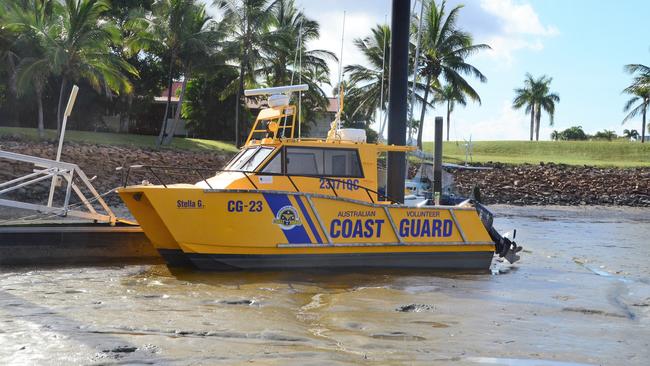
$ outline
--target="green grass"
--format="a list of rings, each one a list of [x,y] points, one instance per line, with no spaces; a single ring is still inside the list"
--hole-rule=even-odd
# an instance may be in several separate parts
[[[125,134],[78,131],[66,131],[65,140],[70,141],[102,145],[108,145],[131,146],[143,148],[156,148],[156,136]],[[239,151],[235,145],[229,142],[201,139],[175,137],[170,147],[164,148],[173,148],[186,150],[203,151],[214,151],[214,150],[232,153]],[[30,140],[38,140],[38,134],[36,129],[30,128],[6,127],[0,127],[0,136],[15,135]],[[45,130],[45,137],[52,140],[56,138],[56,130]]]
[[[515,164],[549,162],[576,165],[610,166],[615,167],[633,167],[650,166],[650,143],[642,144],[638,142],[616,141],[611,142],[603,141],[542,141],[538,142],[520,141],[475,141],[473,145],[472,161],[477,162],[497,162]],[[465,161],[465,142],[445,142],[443,146],[443,156],[445,161],[457,163]],[[424,142],[424,149],[427,153],[433,151],[433,142]]]
[[[650,143],[645,144],[622,141],[607,142],[603,141],[544,141],[540,142],[518,141],[475,141],[473,145],[473,162],[497,162],[513,164],[548,162],[576,165],[586,165],[624,167],[650,166]],[[155,148],[156,136],[76,131],[66,131],[66,141],[84,142],[92,144],[130,146],[145,148]],[[166,148],[200,151],[219,151],[233,153],[238,150],[232,143],[219,141],[176,137],[173,141],[171,146]],[[445,161],[459,163],[464,162],[465,156],[464,142],[445,142],[443,148]],[[38,140],[37,130],[32,128],[0,127],[0,136],[15,135],[31,140]],[[424,150],[430,153],[433,149],[433,142],[424,142]],[[46,130],[46,138],[55,139],[55,130]]]

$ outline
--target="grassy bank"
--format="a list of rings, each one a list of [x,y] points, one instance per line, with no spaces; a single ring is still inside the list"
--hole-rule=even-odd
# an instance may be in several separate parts
[[[103,145],[135,146],[141,148],[154,148],[156,145],[156,136],[92,132],[66,130],[65,141],[71,141]],[[201,151],[202,150],[215,150],[228,152],[232,153],[238,150],[232,143],[219,141],[189,138],[180,138],[178,137],[173,139],[171,147],[180,149]],[[36,129],[30,128],[6,127],[0,127],[0,136],[14,135],[31,140],[38,140],[38,134]],[[46,139],[56,139],[56,130],[46,130]]]
[[[650,166],[650,143],[645,144],[625,142],[585,141],[543,141],[539,142],[519,141],[475,141],[473,145],[473,153],[472,157],[474,162],[497,162],[515,164],[547,162],[560,163],[572,165],[584,165],[622,167],[633,167]],[[110,145],[131,146],[143,148],[155,148],[156,136],[76,131],[66,131],[66,141],[73,141],[104,145]],[[171,148],[199,151],[214,150],[232,153],[238,151],[232,143],[219,141],[188,138],[174,138]],[[464,142],[444,142],[444,161],[462,163],[465,159],[465,151]],[[13,135],[32,140],[38,140],[37,130],[30,128],[0,127],[0,136]],[[433,152],[433,142],[424,142],[424,148],[426,152]],[[46,138],[55,139],[55,130],[46,130]]]
[[[622,167],[633,167],[650,166],[650,143],[613,142],[599,141],[542,141],[538,142],[520,141],[475,141],[473,145],[472,161],[477,162],[497,162],[515,164],[547,162],[560,163],[571,165],[584,165]],[[465,142],[445,142],[443,148],[445,162],[465,162]],[[433,142],[424,142],[424,151],[433,152]]]

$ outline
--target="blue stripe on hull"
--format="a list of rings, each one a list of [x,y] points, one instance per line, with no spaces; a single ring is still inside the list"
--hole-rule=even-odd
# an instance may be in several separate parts
[[[294,197],[298,204],[312,232],[313,233],[316,240],[319,244],[323,244],[323,242],[311,218],[302,201],[301,197],[296,195]]]
[[[288,198],[287,194],[264,193],[263,195],[266,201],[271,209],[275,218],[279,212],[284,206],[293,206]],[[289,243],[293,244],[308,243],[312,243],[303,225],[298,225],[289,230],[282,229],[285,236]]]

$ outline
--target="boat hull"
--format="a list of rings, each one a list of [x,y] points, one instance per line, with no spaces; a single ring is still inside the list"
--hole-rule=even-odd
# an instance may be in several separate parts
[[[448,270],[483,270],[489,268],[494,253],[483,251],[476,252],[453,252],[373,253],[323,254],[256,255],[197,254],[193,253],[186,255],[198,269],[223,271],[241,269],[273,269],[277,270],[322,268],[335,269],[357,268],[362,269],[425,269]]]
[[[312,193],[250,190],[206,190],[196,187],[135,186],[121,189],[120,194],[157,249],[172,266],[192,264],[198,268],[219,270],[232,269],[347,268],[375,268],[488,269],[494,253],[495,245],[474,207],[453,206],[413,207],[371,203],[357,200]]]
[[[193,263],[187,256],[180,248],[178,249],[169,249],[159,248],[158,252],[163,259],[164,259],[168,266],[173,267],[193,267],[194,265]]]

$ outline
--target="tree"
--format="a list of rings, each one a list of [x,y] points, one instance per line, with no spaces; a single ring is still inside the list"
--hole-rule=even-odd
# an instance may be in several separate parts
[[[126,74],[138,75],[137,70],[122,58],[112,52],[111,45],[121,43],[120,33],[113,23],[101,17],[110,9],[110,3],[105,0],[65,0],[63,6],[54,9],[60,9],[60,13],[54,18],[58,21],[52,26],[44,29],[38,29],[39,40],[46,51],[54,73],[60,77],[61,82],[59,92],[57,115],[57,132],[61,127],[64,98],[68,84],[83,79],[97,90],[108,90],[118,93],[131,91],[132,86]]]
[[[7,6],[0,6],[0,22],[6,26],[0,27],[0,80],[5,81],[5,85],[1,85],[2,93],[0,102],[6,102],[8,98],[16,94],[16,87],[15,83],[16,71],[16,65],[18,57],[15,51],[16,40],[18,32],[10,26],[11,7]]]
[[[351,121],[362,120],[367,124],[373,120],[376,108],[386,111],[388,103],[388,92],[389,66],[391,34],[390,29],[387,25],[377,25],[368,37],[355,39],[354,44],[363,55],[370,67],[357,64],[349,65],[344,68],[344,72],[349,75],[349,82],[345,90],[345,102],[350,112],[347,118]]]
[[[162,83],[158,83],[160,76],[156,74],[153,80],[147,73],[161,61],[141,53],[138,44],[140,39],[150,37],[147,33],[147,16],[151,14],[154,0],[141,0],[137,1],[127,0],[111,0],[111,7],[104,16],[115,24],[120,31],[123,42],[118,45],[113,45],[112,50],[116,55],[123,58],[138,70],[139,75],[126,74],[133,87],[132,93],[123,94],[115,98],[109,98],[111,102],[108,107],[119,114],[119,123],[118,132],[128,132],[133,110],[134,99],[141,98],[145,96],[158,96]],[[152,94],[151,88],[152,80],[156,85]]]
[[[617,133],[616,135],[615,131],[605,129],[602,131],[600,131],[596,133],[593,137],[596,139],[601,139],[609,141],[611,141],[617,138]]]
[[[231,138],[234,128],[232,121],[234,117],[234,107],[236,103],[235,94],[231,94],[224,99],[222,95],[222,88],[238,78],[237,69],[223,65],[213,68],[210,74],[205,74],[201,77],[190,80],[187,87],[186,100],[182,108],[182,116],[187,122],[188,129],[194,134],[213,139],[226,139]]]
[[[625,137],[629,140],[638,140],[640,135],[639,134],[637,130],[633,129],[631,130],[625,129],[623,132],[624,137]]]
[[[551,140],[556,141],[558,141],[560,138],[561,134],[556,130],[554,130],[551,134],[550,136]]]
[[[555,104],[559,103],[560,99],[558,94],[549,91],[552,79],[544,75],[536,80],[531,74],[527,73],[523,88],[519,88],[515,89],[515,97],[513,101],[513,108],[518,109],[525,107],[525,112],[531,114],[530,141],[533,141],[533,134],[538,142],[539,138],[539,130],[542,111],[546,111],[550,116],[550,124],[552,127],[554,120]]]
[[[13,46],[19,50],[20,56],[12,50],[7,50],[3,52],[5,58],[10,67],[13,81],[13,86],[17,95],[29,94],[33,93],[36,99],[38,120],[37,125],[39,138],[44,138],[43,94],[48,80],[52,73],[52,62],[48,57],[39,36],[39,32],[48,32],[50,28],[54,26],[56,12],[61,7],[53,0],[33,0],[27,2],[11,4],[6,8],[2,18],[7,28],[17,34],[16,38],[12,40]]]
[[[308,43],[319,38],[320,34],[320,25],[297,10],[293,0],[277,0],[271,7],[270,27],[278,31],[278,35],[275,39],[279,44],[264,50],[264,59],[263,64],[259,72],[266,77],[268,84],[276,86],[302,83],[309,85],[309,90],[302,94],[302,103],[309,107],[300,109],[301,121],[306,115],[306,121],[314,118],[314,111],[326,109],[328,102],[327,96],[320,86],[324,84],[330,84],[329,79],[330,72],[327,60],[337,61],[336,57],[332,52],[324,50],[308,50]]]
[[[225,93],[232,92],[236,86],[237,104],[235,118],[235,140],[237,145],[241,140],[241,130],[242,118],[241,107],[244,102],[242,98],[245,85],[252,86],[257,84],[256,78],[259,74],[259,66],[263,64],[265,53],[271,51],[282,43],[280,39],[282,35],[281,31],[270,27],[273,20],[273,3],[269,4],[267,0],[214,0],[214,4],[218,5],[219,9],[223,11],[222,27],[230,39],[224,43],[224,53],[228,59],[237,62],[239,67],[239,76],[236,83],[226,88]]]
[[[424,19],[422,32],[421,58],[417,64],[416,72],[425,78],[425,87],[417,139],[418,147],[422,148],[423,123],[428,103],[429,92],[439,90],[441,82],[440,77],[457,89],[462,91],[468,98],[480,102],[480,98],[478,94],[465,79],[464,76],[472,76],[485,83],[488,79],[474,66],[465,61],[468,57],[482,50],[491,49],[487,44],[473,44],[473,40],[470,34],[459,29],[456,23],[459,13],[463,6],[459,4],[446,14],[446,0],[439,5],[434,0],[430,0],[425,4]]]
[[[535,128],[535,113],[536,105],[534,92],[534,88],[535,80],[531,74],[527,73],[523,88],[514,89],[515,95],[513,102],[513,109],[522,109],[525,105],[525,113],[530,114],[530,141],[533,141]]]
[[[542,111],[548,112],[550,119],[549,125],[553,127],[555,108],[555,104],[560,102],[560,98],[558,94],[549,91],[549,87],[552,79],[542,75],[538,81],[535,89],[536,100],[537,102],[535,110],[536,114],[536,123],[535,129],[536,141],[539,141],[539,135],[540,123]]]
[[[559,133],[558,138],[560,140],[577,141],[581,141],[588,140],[589,136],[585,133],[581,126],[575,126],[568,128],[563,131]]]
[[[157,142],[158,146],[171,143],[177,125],[179,120],[187,84],[196,68],[215,61],[213,57],[216,53],[222,33],[218,28],[218,24],[206,13],[205,4],[198,4],[193,0],[160,0],[153,3],[151,20],[146,25],[146,30],[142,31],[142,36],[134,42],[138,48],[143,49],[158,55],[168,63],[167,76],[167,100],[164,114]],[[173,83],[174,76],[181,74],[183,79],[171,128],[167,125],[172,102]]]
[[[646,118],[648,107],[650,104],[650,67],[639,64],[629,64],[625,66],[625,71],[630,74],[635,75],[632,84],[623,90],[623,93],[632,95],[631,99],[626,102],[624,106],[624,112],[628,112],[622,123],[624,123],[640,114],[642,117],[641,138],[641,142],[645,143],[646,122]]]
[[[466,106],[467,102],[464,94],[462,90],[458,89],[452,84],[445,84],[440,90],[434,98],[434,101],[440,103],[446,103],[447,117],[447,141],[449,141],[450,131],[450,116],[454,109],[456,104],[458,104],[462,106]]]

